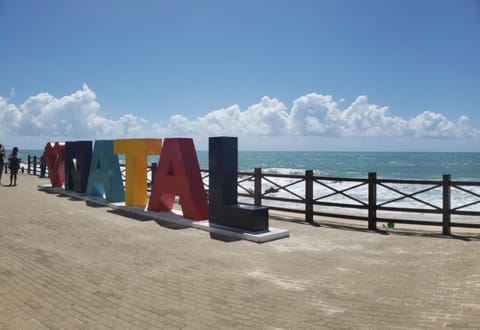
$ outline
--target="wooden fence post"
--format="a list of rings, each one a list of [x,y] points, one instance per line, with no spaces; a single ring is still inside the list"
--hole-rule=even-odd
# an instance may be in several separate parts
[[[377,200],[376,194],[377,190],[376,188],[377,180],[377,175],[375,172],[372,172],[368,173],[368,229],[371,230],[376,230],[377,228],[376,220],[377,220],[376,212],[377,210],[376,206]]]
[[[27,157],[27,173],[30,174],[31,161],[31,157],[29,154]]]
[[[255,168],[254,171],[254,205],[257,206],[261,206],[262,202],[261,200],[262,198],[262,187],[261,183],[262,177],[262,169],[260,168]]]
[[[36,175],[37,173],[37,156],[33,156],[33,175]],[[30,166],[30,162],[29,160],[29,164]],[[27,172],[30,173],[30,171]]]
[[[442,222],[443,234],[446,235],[451,235],[451,180],[451,176],[448,174],[444,175],[443,176],[443,203],[442,207],[443,217]]]
[[[313,217],[313,170],[306,170],[305,175],[305,219],[308,223],[312,223],[314,222]]]

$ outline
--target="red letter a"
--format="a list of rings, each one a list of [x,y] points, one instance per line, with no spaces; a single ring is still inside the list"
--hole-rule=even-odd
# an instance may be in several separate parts
[[[180,203],[182,207],[184,217],[193,220],[203,220],[208,219],[208,205],[206,193],[204,189],[197,157],[192,139],[182,138],[175,138],[171,139],[167,138],[164,142],[162,153],[152,189],[151,196],[148,206],[148,210],[153,211],[171,211],[174,203],[174,199],[177,194],[180,198]]]

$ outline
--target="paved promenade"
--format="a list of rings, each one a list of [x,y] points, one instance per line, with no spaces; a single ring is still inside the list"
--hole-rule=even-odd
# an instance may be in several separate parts
[[[47,182],[28,175],[19,175],[17,187],[0,186],[0,329],[217,329],[221,328],[258,329],[422,329],[457,328],[480,329],[480,233],[454,238],[406,231],[375,232],[334,224],[316,227],[300,223],[272,220],[271,226],[290,230],[290,238],[260,244],[244,241],[226,241],[197,229],[167,226],[148,219],[132,219],[106,208],[89,206],[84,202],[36,190],[37,184]],[[2,183],[8,182],[4,175]]]

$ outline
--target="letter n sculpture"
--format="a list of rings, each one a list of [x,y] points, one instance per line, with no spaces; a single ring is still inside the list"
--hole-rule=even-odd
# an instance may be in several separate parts
[[[65,145],[65,190],[72,190],[79,193],[85,193],[87,186],[91,160],[92,156],[92,141],[67,141]]]

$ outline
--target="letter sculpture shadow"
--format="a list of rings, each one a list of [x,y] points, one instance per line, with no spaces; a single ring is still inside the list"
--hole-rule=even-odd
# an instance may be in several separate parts
[[[238,174],[238,144],[236,137],[209,137],[209,220],[210,224],[225,226],[253,232],[268,231],[268,208],[249,205],[238,205],[238,198],[237,184]]]
[[[206,193],[204,188],[193,140],[189,138],[167,138],[164,142],[163,149],[152,188],[152,192],[148,207],[149,211],[171,211],[173,207],[175,196],[179,196],[184,217],[193,220],[203,220],[208,219],[208,206]]]
[[[51,142],[46,144],[45,151],[45,158],[48,169],[49,177],[52,187],[63,187],[64,182],[65,178],[65,144],[57,142],[53,143]]]
[[[92,141],[67,141],[65,145],[65,190],[72,190],[81,193],[85,193],[86,191],[92,156]]]
[[[109,201],[114,202],[123,202],[125,199],[125,195],[118,156],[113,153],[113,140],[97,140],[95,142],[94,149],[90,166],[90,171],[87,185],[86,194],[90,196],[96,196],[104,198]]]

